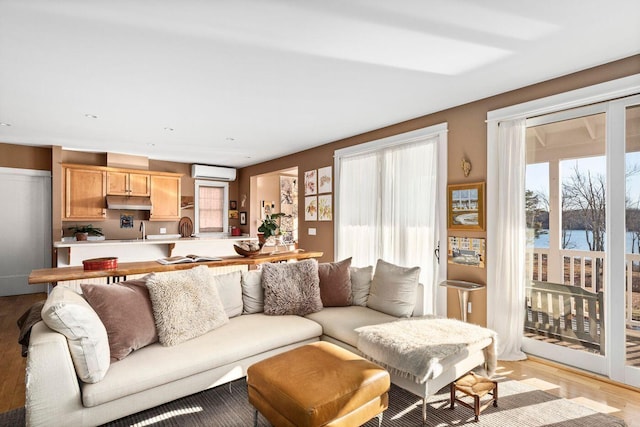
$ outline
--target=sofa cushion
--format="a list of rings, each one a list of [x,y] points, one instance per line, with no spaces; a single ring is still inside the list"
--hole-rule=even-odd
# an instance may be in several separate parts
[[[358,334],[355,330],[359,327],[384,323],[396,320],[398,318],[366,307],[358,306],[349,306],[347,307],[327,307],[318,312],[310,314],[305,317],[318,323],[322,326],[323,334],[337,340],[355,347],[357,346]]]
[[[262,265],[262,284],[265,294],[264,313],[270,315],[282,315],[291,314],[304,315],[318,311],[322,309],[322,302],[320,296],[318,269],[318,264],[315,258],[298,262],[276,264],[274,263],[266,263]]]
[[[373,266],[368,266],[366,267],[350,267],[350,274],[352,297],[352,305],[366,306],[370,290],[370,287],[373,274]]]
[[[404,317],[408,317],[412,315],[416,303],[417,289],[420,271],[420,267],[416,267],[408,268],[395,265],[379,259],[377,263],[373,279],[372,279],[369,297],[366,306],[393,316]]]
[[[227,372],[231,375],[246,368],[247,364],[245,360],[274,350],[296,344],[317,340],[322,333],[322,328],[318,323],[299,316],[270,316],[261,313],[257,314],[238,316],[229,320],[227,324],[177,346],[163,347],[158,342],[133,353],[121,361],[112,365],[108,375],[99,384],[82,384],[82,398],[84,406],[92,407],[126,397],[136,398],[133,394],[197,375],[222,366],[229,365]],[[201,387],[205,388],[225,376],[224,372],[201,380]]]
[[[83,295],[95,311],[106,328],[109,344],[111,361],[121,360],[133,351],[155,342],[158,340],[149,293],[146,284],[146,280],[141,279],[122,282],[111,285],[101,284],[81,284]]]
[[[225,312],[216,287],[210,285],[210,277],[207,266],[200,266],[189,270],[160,273],[154,273],[148,278],[147,283],[152,304],[159,340],[162,345],[173,346],[203,334],[228,322],[228,318]]]
[[[241,271],[236,271],[223,274],[217,274],[209,268],[209,273],[211,277],[211,281],[216,288],[227,316],[231,318],[242,314],[243,308],[241,281]]]
[[[77,375],[83,382],[92,383],[101,381],[109,369],[110,363],[110,353],[107,332],[99,317],[83,297],[69,288],[62,286],[56,286],[49,295],[44,305],[41,313],[44,323],[51,329],[64,335],[67,339],[69,349]]]
[[[324,307],[339,306],[346,306],[351,305],[352,300],[350,270],[351,258],[346,259],[338,262],[324,263],[318,264],[318,270],[320,293],[322,303]]]
[[[262,272],[259,270],[249,270],[251,271],[242,272],[242,285],[243,314],[249,314],[260,313],[264,311],[264,291],[261,284]]]

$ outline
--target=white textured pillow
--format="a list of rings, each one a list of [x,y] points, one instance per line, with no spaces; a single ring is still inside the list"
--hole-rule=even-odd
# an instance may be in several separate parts
[[[410,317],[413,312],[416,302],[417,292],[417,288],[419,281],[420,267],[407,268],[388,263],[379,258],[371,284],[370,292],[367,303],[367,307],[397,317]]]
[[[242,288],[243,310],[243,314],[250,314],[259,313],[264,311],[264,291],[261,284],[262,273],[261,270],[249,270],[251,271],[242,272]]]
[[[216,287],[225,311],[229,318],[235,317],[241,315],[243,310],[243,306],[241,282],[241,272],[239,271],[223,274],[217,274],[209,269],[209,273],[211,277],[211,281]]]
[[[51,329],[64,335],[67,340],[77,376],[86,383],[96,383],[103,379],[107,372],[110,365],[110,353],[107,332],[103,324],[97,314],[83,297],[69,288],[62,286],[56,286],[49,295],[43,307],[41,314],[44,323]]]
[[[147,281],[147,285],[153,309],[156,326],[160,343],[166,346],[176,345],[201,335],[228,322],[228,319],[216,287],[209,284],[210,276],[207,266],[200,266],[190,270],[178,271],[151,275]]]
[[[373,273],[373,266],[361,267],[363,268],[354,267],[350,267],[351,286],[352,298],[352,305],[366,306],[370,291],[370,287]]]

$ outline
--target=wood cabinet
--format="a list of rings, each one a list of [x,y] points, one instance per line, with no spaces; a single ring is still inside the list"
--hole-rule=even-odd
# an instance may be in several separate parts
[[[181,176],[174,174],[159,175],[151,174],[151,199],[152,207],[150,215],[150,221],[159,221],[180,220],[180,214]]]
[[[150,196],[150,175],[142,173],[135,173],[123,171],[107,171],[107,195],[113,195],[136,196]]]
[[[62,191],[63,220],[104,220],[106,217],[106,207],[105,203],[106,189],[106,171],[94,168],[68,167],[63,167],[63,193]]]

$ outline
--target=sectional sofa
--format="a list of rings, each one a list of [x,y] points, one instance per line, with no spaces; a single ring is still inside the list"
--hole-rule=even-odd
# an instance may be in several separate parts
[[[372,267],[350,268],[350,260],[319,265],[314,259],[298,263],[266,265],[262,270],[214,275],[204,266],[181,272],[153,274],[135,283],[126,282],[112,285],[83,285],[77,289],[55,287],[42,310],[43,321],[33,327],[29,346],[26,379],[26,418],[28,426],[88,426],[101,424],[243,377],[251,364],[276,354],[319,340],[327,340],[350,349],[355,349],[358,337],[355,328],[392,321],[413,314],[422,314],[422,287],[417,284],[419,269],[402,269],[408,286],[398,285],[398,267],[378,264],[374,277]],[[197,309],[187,309],[178,320],[160,309],[163,302],[179,301],[192,290],[179,287],[195,284],[214,291],[225,312],[212,322],[189,319]],[[159,336],[146,336],[140,331],[120,349],[113,348],[114,332],[126,335],[148,321],[150,310]],[[179,323],[187,317],[187,330],[175,332],[186,325]],[[208,298],[196,295],[197,305]],[[383,282],[394,281],[391,288]]]

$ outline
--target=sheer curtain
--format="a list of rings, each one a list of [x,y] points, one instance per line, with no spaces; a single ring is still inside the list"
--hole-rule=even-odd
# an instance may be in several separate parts
[[[497,225],[488,236],[489,244],[495,245],[495,268],[490,271],[487,278],[488,306],[488,326],[498,333],[498,359],[503,360],[521,360],[527,358],[521,349],[524,317],[526,269],[525,261],[526,251],[525,198],[525,170],[526,166],[525,119],[520,119],[501,123],[498,128],[496,177],[497,181]]]
[[[434,312],[435,282],[438,270],[434,253],[438,240],[437,214],[438,148],[439,134],[419,140],[340,157],[338,179],[338,191],[336,223],[336,259],[352,258],[352,266],[375,265],[378,258],[398,265],[422,267],[420,280],[425,286],[425,293],[428,297],[424,304],[426,312]]]

